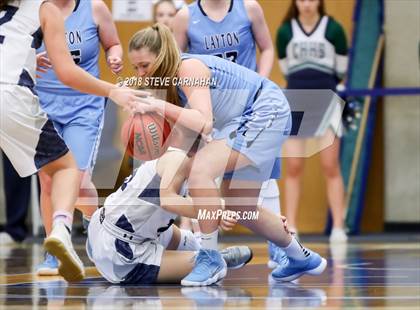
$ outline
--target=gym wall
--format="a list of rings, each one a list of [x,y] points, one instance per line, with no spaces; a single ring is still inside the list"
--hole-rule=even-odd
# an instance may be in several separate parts
[[[420,223],[420,142],[419,138],[420,132],[420,96],[395,97],[385,97],[384,114],[385,164],[385,221],[389,223]],[[385,0],[385,30],[386,37],[385,64],[385,87],[420,87],[420,1],[404,0],[397,1]]]

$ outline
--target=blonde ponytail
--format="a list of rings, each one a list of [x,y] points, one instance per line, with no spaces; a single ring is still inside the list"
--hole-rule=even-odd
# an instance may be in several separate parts
[[[169,77],[171,80],[170,86],[166,87],[167,92],[167,96],[166,100],[174,104],[179,105],[178,91],[171,81],[176,77],[181,61],[181,57],[180,52],[174,37],[168,27],[162,24],[157,23],[152,26],[139,31],[133,35],[129,43],[129,52],[135,50],[139,50],[142,48],[148,48],[150,52],[155,54],[156,58],[151,70],[150,76],[155,77]]]

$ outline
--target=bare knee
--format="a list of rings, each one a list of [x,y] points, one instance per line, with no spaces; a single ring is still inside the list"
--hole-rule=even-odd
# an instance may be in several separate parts
[[[198,188],[202,185],[213,181],[217,176],[214,172],[209,165],[205,165],[203,161],[199,160],[194,160],[194,163],[192,167],[191,166],[190,174],[188,179],[188,183],[190,188]]]
[[[302,159],[295,158],[291,158],[286,160],[286,173],[287,177],[292,178],[298,178],[302,175],[304,167],[304,163]]]
[[[338,160],[332,160],[334,161],[323,163],[322,165],[322,169],[324,174],[326,178],[335,178],[341,176],[340,166],[338,162]]]

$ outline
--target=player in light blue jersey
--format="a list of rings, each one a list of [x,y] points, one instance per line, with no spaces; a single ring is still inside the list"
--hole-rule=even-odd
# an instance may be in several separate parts
[[[145,82],[152,77],[165,81],[160,88],[167,91],[165,100],[154,97],[140,98],[141,103],[132,106],[133,110],[141,113],[156,112],[162,114],[169,120],[207,137],[212,133],[213,139],[195,154],[188,177],[189,191],[197,211],[216,212],[221,209],[221,195],[226,202],[226,209],[256,211],[261,184],[270,178],[273,165],[291,128],[291,116],[289,104],[279,87],[271,81],[244,67],[215,56],[185,54],[181,56],[176,42],[169,28],[159,23],[135,33],[129,44],[129,59],[137,74]],[[304,248],[284,228],[280,218],[268,210],[258,208],[259,214],[256,220],[238,219],[239,223],[260,234],[284,250],[287,257],[272,273],[273,278],[280,281],[290,281],[306,273],[316,275],[322,273],[326,266],[326,261],[316,253]],[[198,264],[193,270],[181,283],[191,285],[202,285],[215,276],[221,267],[216,262],[221,259],[215,255],[207,266]],[[211,218],[200,221],[203,248],[217,250],[218,223],[220,219]],[[220,189],[215,180],[226,173],[231,173],[233,178],[223,180]],[[242,189],[248,186],[247,196],[238,197],[234,194],[238,187]]]
[[[211,1],[195,1],[187,7],[182,8],[175,17],[173,24],[173,29],[175,37],[182,51],[194,54],[215,55],[242,65],[252,70],[257,71],[260,75],[268,77],[271,71],[274,57],[274,50],[267,24],[266,24],[261,6],[254,0],[249,1],[237,0],[226,1],[222,0],[213,0]],[[260,52],[260,57],[258,63],[256,57],[256,46]]]
[[[202,1],[198,0],[179,12],[175,18],[173,30],[176,39],[182,51],[192,54],[214,55],[234,62],[257,72],[264,77],[269,77],[274,59],[274,49],[269,30],[264,17],[264,13],[257,1],[230,0]],[[276,179],[280,179],[280,157],[274,164],[271,178],[262,185],[260,196],[261,206],[268,209],[280,216],[280,206],[279,191]],[[273,269],[284,255],[275,245],[268,242],[269,256],[268,266]],[[261,53],[257,65],[256,46]],[[239,190],[238,193],[239,197],[243,195]],[[230,177],[226,174],[225,178]]]
[[[98,201],[96,189],[91,180],[91,175],[94,165],[100,140],[104,117],[105,98],[81,93],[61,83],[53,70],[49,69],[50,65],[45,51],[45,47],[43,44],[37,51],[41,71],[37,83],[36,89],[39,95],[41,106],[53,122],[56,129],[75,156],[80,173],[81,185],[79,196],[88,201],[84,205],[80,204],[76,207],[83,213],[84,221],[88,220],[97,208]],[[122,70],[122,49],[115,26],[108,8],[103,1],[81,0],[69,0],[65,1],[53,1],[59,8],[65,20],[66,39],[68,47],[75,63],[95,77],[99,76],[99,61],[100,44],[105,50],[109,67],[116,74]],[[43,221],[47,237],[50,233],[52,228],[51,199],[51,179],[44,173],[40,172],[41,194],[41,206]],[[38,275],[54,275],[58,273],[58,263],[56,259],[46,252],[46,259],[37,269]]]

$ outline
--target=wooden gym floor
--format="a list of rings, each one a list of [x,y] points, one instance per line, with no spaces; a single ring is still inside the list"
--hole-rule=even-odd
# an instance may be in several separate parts
[[[59,277],[38,277],[34,275],[34,267],[43,259],[43,251],[39,241],[29,242],[16,246],[8,246],[0,245],[0,309],[125,309],[231,309],[338,308],[355,308],[364,309],[368,307],[394,309],[420,309],[420,235],[410,235],[405,238],[399,237],[395,240],[384,235],[380,238],[358,240],[352,238],[347,246],[337,246],[331,249],[325,239],[316,240],[301,238],[306,245],[328,258],[329,265],[323,275],[316,277],[302,277],[297,283],[273,284],[268,280],[269,270],[266,266],[267,256],[266,243],[254,240],[249,244],[254,251],[254,259],[242,269],[230,271],[227,277],[220,286],[197,288],[184,288],[178,285],[140,286],[113,286],[101,278],[86,256],[82,240],[76,241],[76,249],[87,266],[87,277],[82,283],[68,284]],[[230,242],[221,245],[226,246],[234,244]]]

